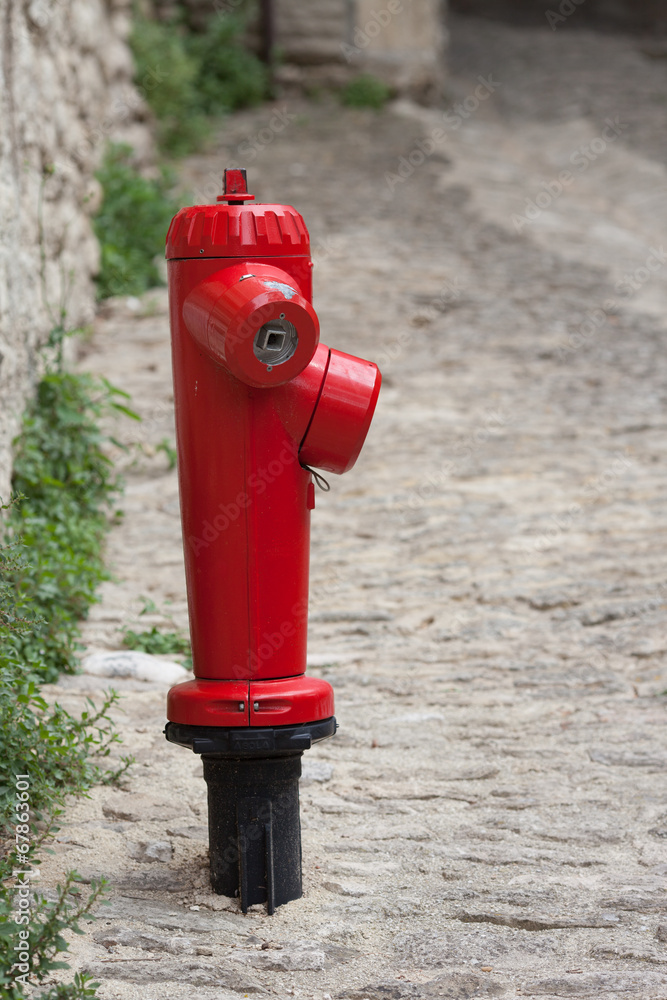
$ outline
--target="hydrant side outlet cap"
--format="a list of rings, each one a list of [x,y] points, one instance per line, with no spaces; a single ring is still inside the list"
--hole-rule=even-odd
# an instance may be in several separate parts
[[[319,322],[310,302],[300,293],[298,283],[286,272],[274,266],[247,262],[228,265],[197,284],[183,302],[183,319],[189,331],[214,360],[223,365],[229,373],[248,385],[262,387],[282,385],[297,376],[311,361],[319,340]]]
[[[175,259],[218,257],[263,257],[291,255],[310,255],[309,234],[302,216],[291,206],[272,204],[235,205],[218,204],[183,207],[172,220],[166,239],[166,259]]]
[[[350,470],[356,462],[368,432],[375,409],[381,385],[381,374],[375,364],[330,348],[329,362],[317,405],[300,450],[301,464],[337,474],[342,474]]]

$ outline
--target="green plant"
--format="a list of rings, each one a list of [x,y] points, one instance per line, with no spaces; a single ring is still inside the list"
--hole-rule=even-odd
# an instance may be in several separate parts
[[[103,561],[103,545],[113,501],[122,485],[103,449],[105,438],[99,427],[99,419],[110,409],[137,418],[121,400],[129,398],[103,378],[57,370],[46,374],[38,386],[36,397],[25,413],[21,436],[16,441],[13,488],[25,498],[10,511],[4,542],[12,546],[20,538],[23,548],[14,550],[16,558],[5,566],[4,585],[14,588],[16,615],[30,608],[33,625],[28,631],[15,630],[10,638],[16,652],[43,680],[55,680],[60,671],[74,669],[73,655],[78,635],[78,623],[95,599],[96,586],[109,577]]]
[[[267,69],[256,56],[243,47],[241,38],[244,30],[244,19],[237,15],[214,16],[210,19],[205,32],[188,36],[186,44],[189,52],[199,67],[195,83],[198,105],[205,114],[214,115],[261,103],[268,95],[268,78]]]
[[[76,872],[69,872],[63,884],[58,886],[55,900],[49,900],[37,894],[33,897],[26,937],[22,942],[18,935],[19,930],[24,930],[15,921],[11,888],[5,883],[0,891],[0,989],[2,997],[8,1000],[21,1000],[25,997],[24,984],[34,987],[41,984],[54,970],[70,968],[67,963],[57,958],[70,947],[62,934],[67,930],[81,935],[80,922],[82,918],[93,919],[90,912],[103,895],[107,884],[104,879],[93,883],[90,893],[83,899],[79,898],[79,878]],[[95,996],[99,983],[86,974],[76,973],[70,983],[59,983],[37,993],[30,992],[31,1000],[81,1000]],[[28,974],[16,967],[17,959],[16,946],[18,942],[28,952],[30,968]],[[5,863],[2,868],[5,879],[12,874]],[[25,860],[21,859],[21,867],[25,866]]]
[[[381,80],[370,74],[362,74],[351,80],[341,92],[342,103],[351,107],[368,107],[379,110],[384,106],[391,96],[391,88]]]
[[[8,1000],[20,1000],[28,989],[33,1000],[82,1000],[95,996],[98,984],[78,972],[70,982],[48,983],[52,971],[69,967],[57,957],[67,950],[66,929],[80,934],[79,920],[89,915],[105,889],[104,879],[94,883],[88,897],[81,898],[76,872],[69,873],[53,901],[32,892],[21,872],[32,872],[39,863],[38,849],[52,832],[68,794],[84,794],[96,782],[116,782],[132,762],[125,756],[117,766],[104,766],[119,738],[109,714],[118,699],[114,691],[106,695],[99,709],[91,702],[78,718],[57,704],[51,706],[38,691],[37,678],[55,679],[59,667],[73,668],[79,621],[95,598],[95,585],[107,576],[101,554],[112,502],[121,485],[103,451],[104,437],[97,424],[105,411],[114,410],[135,417],[123,401],[127,396],[104,379],[64,372],[62,362],[65,316],[63,307],[45,348],[52,360],[25,415],[22,432],[17,441],[13,484],[17,492],[8,503],[0,503],[3,519],[0,523],[0,839],[4,845],[0,861],[0,994]],[[29,911],[18,911],[18,894],[28,888]]]
[[[177,655],[182,658],[185,665],[191,665],[191,649],[189,639],[181,633],[175,630],[164,632],[154,626],[149,630],[135,631],[126,627],[122,632],[122,642],[128,648],[156,655]],[[144,599],[144,606],[138,617],[158,611],[154,602],[149,599]],[[173,618],[167,613],[162,611],[162,616],[174,625]]]
[[[128,648],[158,655],[176,654],[183,656],[190,654],[190,645],[188,639],[176,632],[162,632],[154,625],[150,630],[138,632],[128,629],[123,630],[123,644]]]
[[[156,118],[157,136],[160,147],[168,156],[182,156],[200,147],[210,129],[209,116],[260,103],[268,95],[268,73],[258,58],[244,47],[242,38],[246,20],[242,14],[213,14],[203,32],[191,32],[179,21],[161,22],[139,15],[135,16],[132,34],[130,39],[136,66],[136,82],[141,87]]]
[[[0,763],[0,808],[5,821],[11,810],[14,799],[13,775],[26,772],[30,774],[30,806],[40,819],[55,814],[68,794],[83,794],[95,784],[110,784],[116,782],[132,763],[131,757],[123,756],[119,765],[111,769],[101,766],[100,762],[108,758],[112,746],[120,741],[108,712],[119,700],[115,691],[106,693],[99,709],[88,699],[89,708],[78,717],[73,716],[58,704],[50,706],[40,694],[34,681],[23,679],[24,663],[10,654],[0,659],[0,749],[2,756]]]
[[[155,116],[158,142],[163,152],[173,156],[181,156],[195,149],[202,143],[207,131],[207,124],[198,99],[197,84],[201,67],[195,54],[188,51],[183,30],[176,23],[165,24],[138,14],[134,20],[130,41],[136,66],[135,78]]]
[[[168,438],[163,438],[156,447],[156,452],[163,452],[167,459],[169,472],[175,468],[177,461],[177,451],[174,445],[170,442]]]
[[[148,179],[140,175],[132,164],[132,148],[123,144],[111,144],[108,148],[102,165],[96,176],[103,187],[103,199],[99,212],[93,221],[95,232],[101,246],[101,269],[97,280],[99,298],[103,299],[115,295],[140,295],[149,288],[162,283],[156,260],[163,248],[168,225],[179,206],[170,196],[171,177],[165,170],[157,179]]]
[[[102,765],[119,739],[108,713],[119,697],[113,692],[106,695],[99,709],[89,700],[89,709],[76,718],[58,704],[50,705],[39,693],[33,677],[42,671],[39,659],[30,659],[30,644],[18,647],[16,637],[25,638],[43,625],[43,619],[34,619],[32,607],[15,585],[16,574],[24,569],[29,555],[21,538],[14,537],[10,542],[0,545],[0,835],[6,846],[0,861],[0,989],[3,997],[18,998],[25,995],[14,966],[20,925],[15,922],[17,885],[12,884],[16,870],[31,870],[40,862],[36,853],[47,837],[57,829],[55,822],[68,794],[84,794],[95,782],[115,783],[132,762],[126,756],[112,769]],[[78,891],[76,873],[70,873],[52,901],[38,896],[32,900],[27,935],[30,985],[42,984],[51,971],[68,967],[56,958],[69,947],[62,933],[67,929],[80,934],[79,920],[88,914],[104,890],[104,879],[94,885],[86,900],[72,899]],[[32,996],[37,1000],[82,1000],[95,995],[97,985],[88,976],[77,974],[71,982],[60,984]],[[28,775],[29,792],[17,792],[16,775]],[[11,513],[17,508],[17,499],[1,507]],[[41,821],[39,830],[33,821]]]
[[[40,647],[45,620],[37,607],[16,584],[29,565],[29,556],[33,555],[22,538],[14,536],[10,541],[0,544],[0,835],[7,826],[14,802],[14,775],[28,771],[30,775],[30,805],[35,816],[40,819],[55,813],[69,793],[83,794],[94,784],[115,782],[132,761],[124,757],[118,767],[110,770],[99,763],[109,757],[111,749],[119,740],[109,713],[118,700],[118,695],[112,691],[106,694],[100,709],[88,698],[88,709],[77,718],[58,704],[51,705],[38,693],[37,680],[44,672]],[[18,500],[2,505],[11,514],[17,509]]]

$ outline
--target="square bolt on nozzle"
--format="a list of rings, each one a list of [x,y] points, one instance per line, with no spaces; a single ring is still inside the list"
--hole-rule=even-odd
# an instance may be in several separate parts
[[[260,329],[257,338],[257,345],[259,350],[280,352],[283,348],[285,343],[286,335],[285,331],[279,326],[275,326],[267,324]]]

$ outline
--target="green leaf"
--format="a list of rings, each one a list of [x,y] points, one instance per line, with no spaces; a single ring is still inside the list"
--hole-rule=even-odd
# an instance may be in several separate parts
[[[143,418],[134,411],[123,405],[115,402],[111,402],[111,407],[115,410],[126,415],[127,416],[132,419],[140,422]]]

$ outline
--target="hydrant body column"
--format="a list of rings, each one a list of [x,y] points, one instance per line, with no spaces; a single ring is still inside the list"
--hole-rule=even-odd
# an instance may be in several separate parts
[[[333,692],[327,681],[305,677],[310,513],[315,504],[311,466],[339,473],[354,465],[371,420],[381,382],[375,365],[319,345],[319,325],[312,307],[309,238],[301,216],[288,205],[246,205],[245,171],[225,171],[225,193],[216,205],[184,209],[173,219],[167,240],[178,460],[187,586],[195,680],[177,685],[169,691],[167,738],[202,754],[208,787],[212,885],[217,892],[240,895],[243,908],[266,900],[268,909],[301,895],[301,861],[298,810],[298,780],[301,752],[335,732]]]
[[[184,542],[195,672],[200,679],[245,681],[302,674],[305,669],[310,517],[309,498],[310,473],[299,465],[298,451],[310,414],[293,413],[295,392],[291,383],[270,389],[248,386],[211,359],[178,318],[179,303],[207,276],[220,270],[220,260],[206,261],[174,261],[170,266],[179,294],[172,297],[175,396]],[[206,700],[207,725],[250,725],[247,703],[244,716]],[[204,722],[199,705],[195,722]]]

